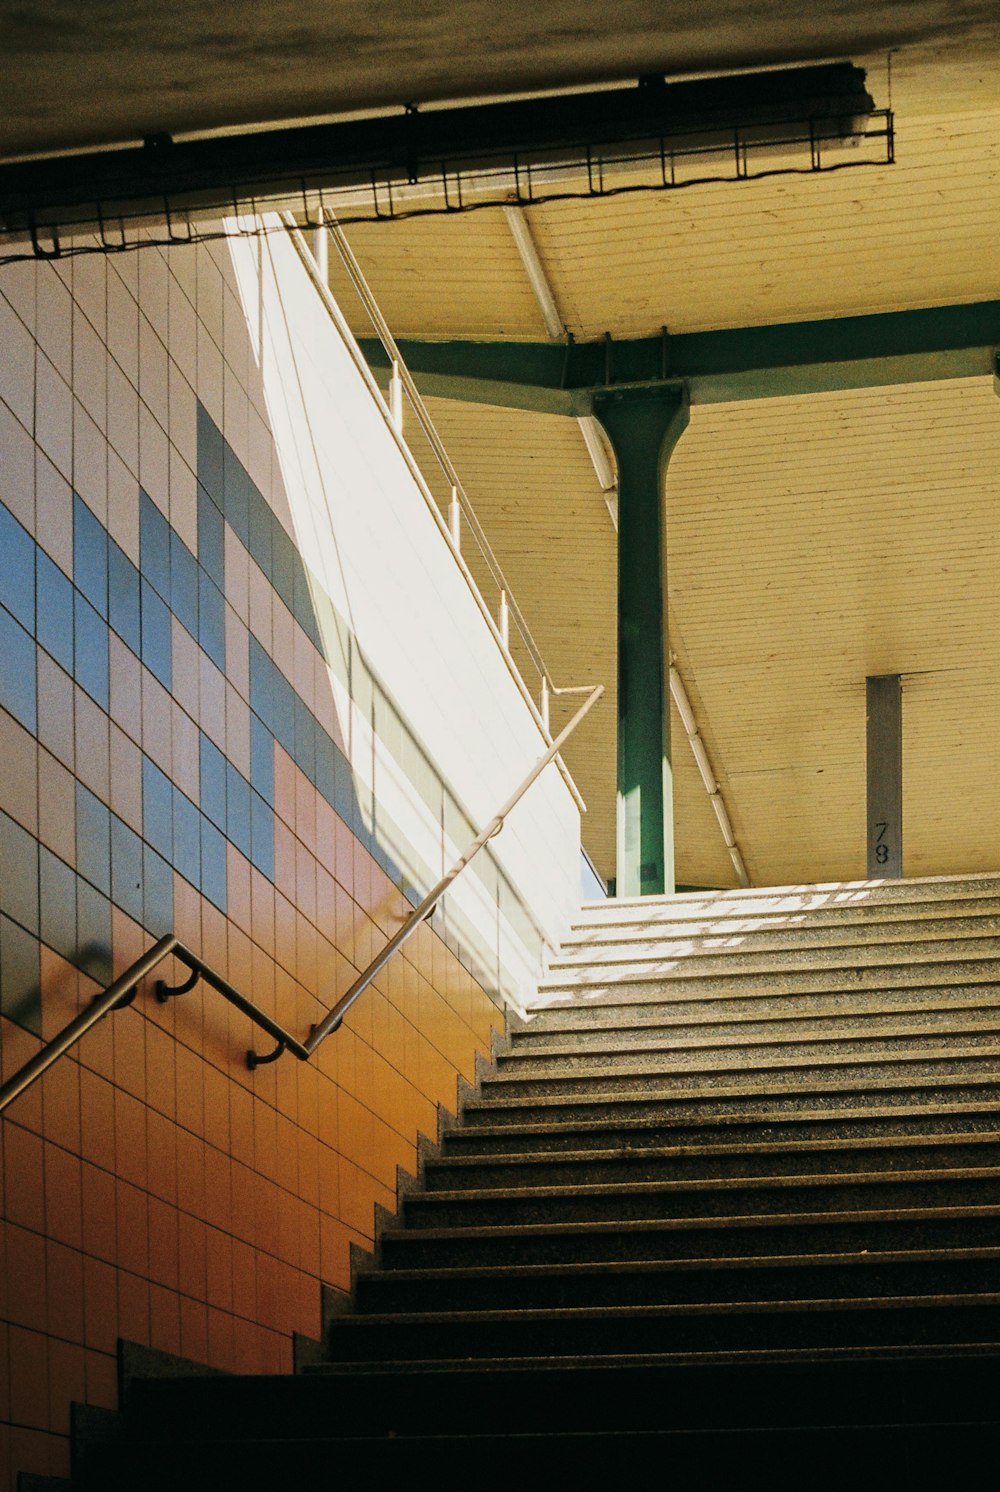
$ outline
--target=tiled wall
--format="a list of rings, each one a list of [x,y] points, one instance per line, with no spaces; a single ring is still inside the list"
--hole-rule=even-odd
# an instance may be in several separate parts
[[[407,861],[414,839],[358,765],[359,748],[419,791],[439,854],[465,835],[471,811],[395,702],[391,680],[368,668],[355,632],[302,555],[255,341],[226,245],[0,269],[0,885],[0,1030],[5,1078],[159,934],[171,929],[235,985],[303,1034],[393,930],[436,865],[423,853]],[[0,1488],[19,1471],[66,1472],[69,1401],[115,1404],[114,1353],[118,1336],[240,1371],[289,1369],[291,1331],[318,1335],[320,1281],[347,1286],[349,1243],[371,1240],[374,1203],[394,1204],[395,1166],[413,1167],[418,1130],[429,1132],[501,1017],[492,995],[504,981],[501,930],[529,963],[544,939],[525,896],[497,858],[480,874],[478,895],[497,923],[496,943],[466,913],[419,932],[313,1061],[246,1070],[250,1025],[203,987],[161,1007],[148,992],[97,1029],[11,1107],[0,1128],[3,1174],[0,1277]]]

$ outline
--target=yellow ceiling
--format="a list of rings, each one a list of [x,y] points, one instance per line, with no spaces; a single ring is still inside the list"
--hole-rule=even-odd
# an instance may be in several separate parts
[[[666,488],[671,642],[754,884],[856,877],[864,873],[864,679],[868,672],[904,674],[905,869],[909,875],[994,868],[999,863],[1000,543],[997,506],[1000,404],[985,379],[697,408],[671,462]],[[564,323],[580,337],[636,335],[834,316],[1000,298],[1000,108],[946,109],[948,71],[902,57],[893,70],[898,165],[532,208],[529,222]],[[433,400],[433,415],[552,672],[563,683],[605,682],[610,694],[566,758],[590,806],[584,839],[603,874],[614,873],[615,541],[613,525],[574,421]],[[349,238],[396,335],[541,339],[545,330],[507,224],[499,209],[352,229]],[[676,714],[673,719],[678,879],[687,884],[733,884],[733,872]],[[876,102],[887,102],[873,71]]]

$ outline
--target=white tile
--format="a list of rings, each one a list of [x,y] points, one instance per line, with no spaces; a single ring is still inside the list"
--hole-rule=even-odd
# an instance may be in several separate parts
[[[263,495],[269,500],[271,480],[271,468],[273,443],[269,426],[252,405],[248,412],[248,437],[246,466],[251,479]]]
[[[76,303],[102,341],[106,339],[107,321],[107,267],[106,256],[100,253],[81,254],[74,262],[73,296]]]
[[[224,359],[221,351],[212,339],[206,327],[199,321],[197,330],[198,358],[196,393],[210,416],[219,428],[223,428],[223,397]]]
[[[197,378],[197,320],[194,308],[181,285],[171,277],[169,292],[168,347],[169,355],[190,385],[194,385]]]
[[[139,395],[116,361],[108,360],[108,432],[110,444],[138,482],[139,473]]]
[[[107,422],[107,399],[108,357],[106,347],[78,306],[73,307],[73,391],[96,423],[105,430]]]
[[[244,392],[248,392],[250,367],[254,365],[250,352],[250,331],[241,301],[228,287],[224,295],[223,311],[224,327],[224,339],[223,348],[227,365],[237,378]]]
[[[128,290],[133,299],[137,300],[139,293],[139,251],[130,251],[108,256],[109,273],[112,277],[116,276]]]
[[[175,285],[182,290],[192,309],[196,306],[197,294],[197,259],[199,251],[196,245],[176,245],[169,248],[166,255],[168,268],[172,279],[171,294]],[[173,304],[172,299],[170,303],[172,311]]]
[[[0,294],[9,304],[34,336],[37,322],[36,309],[36,282],[40,267],[34,262],[16,262],[0,266]]]
[[[108,493],[107,479],[108,449],[106,437],[78,400],[74,400],[73,413],[73,485],[75,490],[87,503],[99,518],[106,524]]]
[[[138,568],[140,558],[139,539],[139,490],[138,475],[125,466],[114,450],[108,447],[108,525],[109,531],[121,548]]]
[[[31,532],[35,527],[35,447],[29,433],[4,405],[0,403],[0,499]]]
[[[168,361],[166,347],[140,307],[139,328],[139,392],[141,398],[163,429],[167,430],[169,423],[169,398]]]
[[[169,694],[147,669],[142,668],[141,694],[142,748],[168,777],[172,777],[172,702]]]
[[[197,399],[193,387],[176,364],[171,363],[169,369],[169,421],[168,428],[170,440],[182,458],[193,471],[197,471]]]
[[[134,387],[138,388],[139,376],[138,356],[139,312],[137,303],[129,292],[112,266],[108,275],[108,344],[110,352]]]
[[[221,353],[224,339],[223,310],[224,285],[220,269],[213,259],[210,245],[199,251],[197,263],[197,308],[200,321]]]
[[[73,511],[72,492],[69,482],[52,464],[41,450],[35,449],[36,538],[53,560],[71,578],[73,573]]]
[[[169,462],[168,443],[166,433],[145,405],[140,401],[139,412],[139,470],[140,484],[166,516],[169,512]]]
[[[198,544],[197,519],[197,480],[195,474],[171,444],[169,448],[169,472],[170,522],[192,553],[197,554]]]
[[[50,459],[68,480],[72,480],[73,434],[73,403],[70,387],[44,353],[39,348],[36,370],[35,438]]]
[[[115,633],[111,631],[109,639],[110,716],[125,733],[139,745],[142,741],[142,725],[143,719],[141,703],[143,669],[141,663]]]
[[[66,286],[51,265],[40,266],[37,282],[36,303],[37,323],[36,334],[39,344],[68,383],[72,377],[72,300]]]
[[[156,329],[162,338],[166,340],[168,321],[168,292],[169,274],[162,252],[157,248],[142,249],[136,256],[138,263],[138,298],[140,309]]]
[[[249,402],[245,389],[231,369],[227,365],[224,371],[224,417],[223,430],[226,438],[240,461],[246,466],[248,462],[249,422]]]
[[[0,396],[26,429],[32,429],[34,416],[36,344],[27,326],[5,299],[0,298]]]

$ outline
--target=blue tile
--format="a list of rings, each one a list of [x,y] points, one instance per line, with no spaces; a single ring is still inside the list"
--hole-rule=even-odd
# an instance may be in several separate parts
[[[198,638],[199,585],[199,569],[196,559],[175,531],[170,529],[170,601],[171,609],[193,638]]]
[[[138,657],[141,653],[141,627],[140,574],[130,559],[112,539],[109,545],[109,619],[111,627]]]
[[[172,688],[172,637],[170,612],[165,603],[144,577],[141,583],[141,659],[168,691]]]
[[[248,483],[248,534],[247,547],[251,556],[267,578],[271,579],[272,569],[272,530],[273,518],[271,510],[255,485]]]
[[[272,664],[272,694],[274,713],[273,729],[276,738],[290,757],[294,760],[296,747],[296,707],[298,698],[292,685]]]
[[[74,676],[81,687],[107,712],[109,699],[109,634],[107,624],[83,596],[76,592],[74,599]]]
[[[38,548],[36,556],[37,616],[36,636],[39,642],[71,676],[74,670],[74,594],[72,584],[42,549]]]
[[[110,855],[110,811],[104,804],[78,782],[76,786],[76,866],[78,873],[105,895],[110,895],[111,874]]]
[[[224,914],[227,909],[227,851],[226,840],[216,827],[202,815],[201,822],[201,888],[204,895]]]
[[[280,524],[274,520],[272,567],[272,584],[286,606],[292,612],[294,605],[294,566],[295,550],[292,541]]]
[[[170,597],[170,526],[165,517],[145,492],[140,491],[140,568],[143,576],[158,592],[165,601]]]
[[[34,640],[5,609],[0,608],[0,706],[9,712],[32,734],[37,734],[37,652]]]
[[[82,500],[74,494],[73,506],[74,582],[102,617],[106,619],[108,612],[108,533]]]
[[[0,503],[0,604],[4,605],[30,633],[35,633],[35,543],[31,536],[4,506]]]
[[[226,784],[226,833],[235,846],[249,859],[252,854],[251,825],[251,795],[250,786],[232,763],[227,763]]]
[[[293,758],[300,769],[311,782],[315,783],[316,737],[317,722],[299,695],[294,696],[294,745]]]
[[[316,746],[315,784],[319,793],[331,806],[335,806],[336,760],[336,747],[328,733],[317,725],[315,734]]]
[[[100,984],[107,986],[112,980],[112,912],[110,900],[84,880],[77,878],[77,925],[78,947],[76,965]]]
[[[40,1037],[41,1027],[40,970],[39,947],[37,939],[4,916],[0,915],[0,1012],[22,1028]]]
[[[40,922],[40,936],[44,943],[69,962],[75,961],[77,950],[76,903],[76,875],[73,870],[41,845],[39,850]]]
[[[38,841],[6,814],[0,813],[0,910],[26,929],[37,935],[39,928],[39,894]]]
[[[272,809],[255,793],[251,793],[251,828],[252,862],[263,874],[273,881],[274,877],[274,815]]]
[[[174,867],[196,887],[200,887],[201,877],[201,847],[200,824],[201,816],[197,808],[178,790],[174,788],[173,801],[174,850]]]
[[[245,546],[249,549],[249,495],[252,484],[245,470],[225,441],[223,447],[223,477],[224,499],[221,506],[226,519]]]
[[[226,796],[227,761],[223,755],[209,738],[202,733],[200,737],[200,808],[219,829],[226,829]]]
[[[144,756],[142,765],[143,771],[143,835],[147,842],[168,862],[173,862],[173,787],[169,780],[149,758]]]
[[[274,714],[273,683],[274,670],[269,657],[259,641],[251,633],[249,640],[250,685],[250,707],[269,729],[273,727]]]
[[[111,815],[111,900],[140,925],[143,920],[143,865],[142,842],[136,834],[116,816]]]
[[[271,733],[257,716],[251,712],[251,778],[253,787],[272,807],[274,800],[274,739]]]
[[[220,510],[203,489],[199,487],[198,498],[198,561],[218,587],[224,591],[225,555],[224,521]]]
[[[173,932],[173,872],[170,865],[146,844],[143,849],[143,925],[149,933],[156,937],[161,937]]]
[[[212,500],[222,512],[224,504],[224,441],[221,433],[200,401],[197,407],[197,453],[198,481]]]
[[[225,673],[226,664],[225,643],[225,604],[221,593],[204,570],[199,570],[199,598],[200,612],[198,638],[200,645],[220,670]]]

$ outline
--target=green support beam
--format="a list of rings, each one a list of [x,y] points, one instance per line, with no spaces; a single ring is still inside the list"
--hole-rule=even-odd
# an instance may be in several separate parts
[[[688,406],[682,390],[673,388],[643,388],[606,391],[595,395],[592,409],[608,436],[617,458],[619,490],[618,571],[618,779],[616,895],[634,896],[674,892],[673,805],[667,689],[665,606],[664,485],[666,467],[675,445],[688,423]]]
[[[589,414],[596,390],[624,385],[686,386],[692,405],[969,377],[993,377],[1000,340],[1000,300],[980,303],[807,322],[661,336],[612,342],[560,343],[400,340],[400,354],[424,395],[572,416]],[[376,374],[388,369],[382,345],[369,338],[361,344]]]

